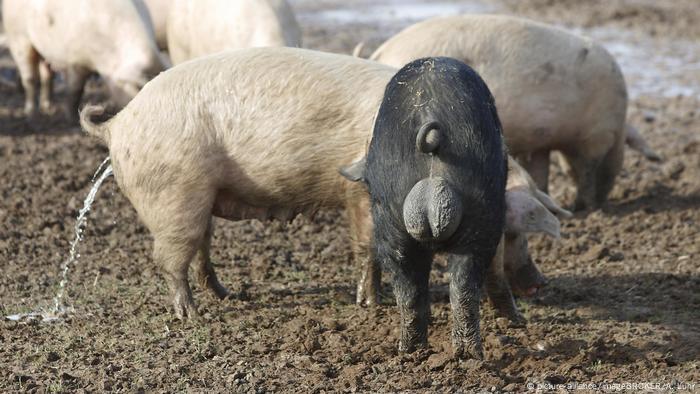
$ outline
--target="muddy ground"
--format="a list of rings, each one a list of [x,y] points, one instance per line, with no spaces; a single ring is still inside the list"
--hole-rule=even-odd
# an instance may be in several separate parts
[[[605,208],[563,222],[563,238],[559,243],[533,236],[530,249],[550,283],[535,297],[517,302],[529,321],[527,328],[511,328],[483,304],[484,361],[452,360],[449,343],[450,315],[445,264],[437,263],[433,273],[433,316],[429,349],[410,354],[397,354],[398,318],[388,285],[384,285],[384,305],[371,311],[354,306],[356,271],[351,259],[343,212],[321,212],[313,221],[298,217],[292,224],[245,222],[217,222],[213,251],[219,277],[237,293],[237,298],[219,303],[197,287],[194,292],[204,318],[199,322],[180,322],[172,316],[163,278],[150,258],[151,237],[111,178],[102,188],[92,211],[77,265],[70,270],[67,294],[73,312],[55,322],[0,320],[0,391],[74,392],[80,391],[170,392],[174,391],[297,392],[350,391],[524,391],[533,385],[651,382],[700,391],[700,115],[698,95],[647,94],[642,91],[631,98],[629,119],[667,160],[660,164],[645,161],[637,153],[627,152],[624,170]],[[107,156],[107,150],[56,115],[28,125],[21,114],[22,93],[1,83],[0,87],[0,316],[49,308],[58,286],[60,265],[67,257],[76,216],[98,164]],[[700,18],[696,2],[514,0],[496,4],[499,10],[583,29],[616,28],[658,46],[649,49],[663,57],[668,42],[698,42]],[[307,47],[348,53],[359,39],[368,41],[368,51],[401,26],[366,23],[337,24],[313,16],[346,1],[297,1],[296,5],[304,28]],[[572,199],[570,184],[555,168],[554,195],[566,202]],[[4,46],[0,55],[1,72],[11,76],[14,67]],[[697,71],[677,76],[685,87],[700,87]],[[91,82],[88,100],[100,99],[100,83]]]

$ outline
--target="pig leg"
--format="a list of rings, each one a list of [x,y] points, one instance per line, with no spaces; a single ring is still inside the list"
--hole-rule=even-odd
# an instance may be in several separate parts
[[[199,316],[196,307],[188,281],[188,269],[190,262],[196,254],[199,242],[194,242],[191,240],[183,240],[166,235],[157,235],[154,241],[154,260],[163,268],[166,281],[170,290],[176,316],[180,319],[193,318]]]
[[[574,207],[575,212],[593,208],[597,206],[597,179],[600,163],[600,159],[594,159],[586,157],[578,153],[564,152],[564,155],[571,169],[577,188],[577,192]]]
[[[394,272],[394,293],[401,316],[401,332],[399,346],[400,351],[409,352],[427,345],[428,326],[430,319],[429,283],[430,257],[425,254],[420,256],[415,256],[402,263],[396,263],[397,268]]]
[[[619,138],[612,147],[606,154],[597,170],[596,179],[596,190],[595,201],[598,206],[605,202],[610,192],[614,186],[615,180],[623,165],[625,142],[624,138]]]
[[[365,248],[363,251],[354,253],[357,262],[361,264],[361,275],[357,285],[357,294],[356,303],[360,306],[367,306],[371,307],[375,306],[379,303],[378,296],[381,280],[381,272],[379,266],[376,261]]]
[[[361,202],[349,204],[347,210],[350,226],[351,241],[354,258],[360,269],[361,275],[357,285],[357,289],[356,304],[362,306],[375,306],[378,302],[378,295],[381,284],[381,271],[370,247],[370,241],[372,234],[372,224],[369,203],[365,197]]]
[[[21,84],[25,93],[25,97],[24,112],[27,117],[34,117],[36,114],[36,86],[38,81],[39,71],[38,72],[39,55],[27,40],[17,38],[16,40],[11,40],[9,45],[12,56],[17,65],[20,76]]]
[[[450,282],[450,300],[452,308],[453,320],[452,339],[455,356],[460,358],[469,357],[483,360],[483,353],[480,335],[479,312],[481,280],[483,273],[482,262],[476,260],[473,255],[450,254],[448,258],[449,269],[451,277]]]
[[[210,290],[215,296],[222,300],[226,298],[230,295],[230,291],[219,282],[210,258],[210,253],[211,239],[213,232],[213,217],[207,227],[204,236],[197,254],[197,263],[195,267],[199,285]]]
[[[90,74],[90,70],[82,67],[69,67],[66,73],[66,77],[68,98],[65,104],[64,109],[65,116],[72,122],[78,121],[78,107],[81,100],[86,82]]]
[[[495,256],[488,270],[487,270],[484,284],[490,303],[500,316],[508,318],[515,326],[524,326],[525,320],[516,307],[511,290],[508,279],[505,274],[504,267],[504,253],[505,239],[502,237]]]
[[[46,61],[42,60],[39,64],[40,86],[40,97],[39,101],[40,109],[45,113],[50,113],[51,101],[51,97],[53,90],[53,78],[54,74],[49,65]]]
[[[154,236],[154,261],[161,267],[170,290],[176,316],[181,319],[198,317],[198,313],[188,281],[188,267],[202,247],[211,219],[214,191],[207,185],[198,185],[189,183],[185,185],[173,184],[157,193],[151,193],[144,199],[133,199],[134,205],[143,221]],[[162,178],[177,179],[175,174],[160,172]],[[202,178],[194,176],[194,180]],[[193,173],[200,173],[193,169]]]
[[[396,301],[401,317],[399,351],[410,352],[418,347],[427,346],[428,325],[430,318],[429,276],[432,259],[432,254],[410,239],[397,239],[392,242],[379,234],[375,230],[375,236],[378,241],[376,251],[377,259],[384,263],[386,268],[393,273],[393,288]]]
[[[525,160],[524,166],[535,182],[538,188],[545,193],[548,193],[548,184],[550,161],[550,150],[540,150],[531,153],[529,160]]]

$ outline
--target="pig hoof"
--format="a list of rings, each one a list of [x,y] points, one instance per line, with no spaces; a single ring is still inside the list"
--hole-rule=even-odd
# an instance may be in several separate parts
[[[472,359],[483,360],[483,350],[480,341],[475,340],[471,339],[465,339],[453,338],[453,344],[454,354],[455,358],[462,359]]]
[[[404,338],[399,341],[398,349],[400,353],[401,352],[410,353],[414,351],[419,348],[427,348],[427,339],[423,339],[413,338],[408,339]]]
[[[356,304],[361,307],[376,307],[379,303],[378,298],[378,294],[367,294],[360,289],[358,289],[356,300]]]
[[[53,115],[53,114],[55,110],[53,106],[49,103],[42,103],[41,102],[40,107],[41,112],[47,115]]]
[[[508,322],[508,327],[515,328],[520,328],[525,327],[527,321],[521,313],[513,306],[511,309],[510,307],[504,308],[496,308],[497,314],[501,319],[505,318]]]
[[[527,322],[523,315],[518,312],[507,317],[509,321],[509,322],[508,326],[512,328],[523,328],[526,326]]]
[[[175,313],[177,318],[184,321],[189,319],[193,320],[199,318],[199,313],[194,305],[188,306],[181,304],[176,303],[175,307]]]
[[[210,283],[209,282],[208,287],[211,293],[220,300],[222,300],[229,299],[233,297],[232,293],[226,287],[222,285],[217,281],[215,282],[217,283]]]
[[[499,319],[508,321],[508,327],[524,327],[527,321],[521,313],[517,309],[514,304],[513,306],[512,304],[505,307],[495,307],[498,316],[501,316],[496,319],[498,321]]]
[[[373,307],[379,304],[379,289],[381,288],[380,279],[380,275],[378,272],[370,270],[365,270],[361,278],[357,283],[356,292],[356,304],[361,307]]]
[[[196,306],[193,301],[191,295],[189,296],[176,295],[173,302],[176,317],[181,320],[191,319],[195,319],[199,317],[199,315]]]
[[[534,286],[525,290],[522,295],[526,297],[532,297],[536,295],[539,292],[540,286]]]
[[[30,119],[36,117],[38,114],[35,106],[31,105],[32,106],[25,105],[23,112],[24,112],[25,117],[29,118]]]
[[[571,208],[575,212],[582,212],[595,209],[601,204],[596,204],[589,201],[584,200],[580,199],[577,199],[574,204],[575,205]]]
[[[224,286],[220,283],[216,275],[211,267],[208,267],[208,269],[200,271],[198,275],[198,281],[200,286],[209,290],[211,294],[220,300],[222,300],[233,297],[232,296],[231,292]]]
[[[413,352],[420,347],[421,347],[420,344],[412,343],[403,341],[399,341],[398,350],[403,353],[411,353]]]

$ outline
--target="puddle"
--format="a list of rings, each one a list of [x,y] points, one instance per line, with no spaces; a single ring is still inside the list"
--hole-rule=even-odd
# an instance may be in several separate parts
[[[621,29],[602,27],[586,29],[561,26],[577,34],[589,36],[606,47],[616,58],[625,75],[629,93],[631,98],[647,95],[652,95],[670,98],[682,95],[700,99],[700,86],[694,82],[700,80],[700,44],[686,40],[652,37]],[[356,23],[375,25],[379,31],[382,41],[410,24],[432,17],[465,13],[486,13],[507,11],[500,3],[481,0],[454,1],[400,0],[373,1],[367,0],[342,1],[337,0],[291,0],[302,23],[326,26],[331,29],[342,29],[342,25]]]
[[[331,25],[357,23],[374,24],[392,28],[402,27],[417,21],[437,16],[443,16],[464,13],[481,13],[492,12],[499,9],[492,2],[476,0],[455,2],[447,1],[389,0],[384,2],[362,0],[349,2],[320,2],[312,0],[298,0],[291,2],[299,8],[298,16],[301,21],[307,20],[324,25]]]
[[[68,314],[73,312],[73,308],[62,308],[59,310],[51,310],[47,311],[33,312],[13,314],[5,316],[5,320],[16,321],[20,321],[39,320],[43,323],[47,323],[54,322],[60,320],[64,316]]]
[[[647,95],[660,96],[670,98],[681,95],[700,99],[700,86],[694,82],[700,80],[700,45],[687,40],[671,39],[655,39],[651,37],[625,30],[601,27],[589,29],[568,29],[578,34],[586,35],[600,43],[615,57],[623,72],[628,86],[628,90],[632,98]]]

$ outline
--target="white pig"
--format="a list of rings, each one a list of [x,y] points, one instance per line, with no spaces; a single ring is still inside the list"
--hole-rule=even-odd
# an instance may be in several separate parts
[[[188,282],[188,266],[194,258],[198,281],[219,297],[227,297],[228,291],[218,281],[209,258],[213,216],[231,220],[252,219],[271,219],[290,220],[299,213],[312,212],[322,207],[348,209],[354,253],[366,271],[377,265],[368,257],[368,244],[372,228],[366,191],[361,184],[350,182],[339,175],[338,169],[364,156],[384,90],[396,69],[378,63],[346,56],[292,48],[256,48],[231,51],[204,57],[176,66],[149,82],[127,107],[107,122],[96,125],[90,118],[102,111],[100,107],[88,106],[81,113],[81,124],[89,134],[99,137],[108,145],[116,181],[154,237],[154,260],[164,269],[177,315],[183,318],[197,313]],[[558,232],[558,220],[555,229],[545,218],[550,211],[522,209],[508,216],[514,230]],[[539,216],[541,225],[521,219],[519,214]],[[521,193],[520,198],[526,200],[533,198]],[[510,291],[501,285],[497,292]]]
[[[589,39],[577,36],[558,28],[515,17],[498,15],[464,15],[435,18],[410,26],[387,41],[372,54],[370,59],[397,67],[419,58],[429,56],[445,56],[457,58],[472,66],[485,80],[494,96],[510,152],[521,160],[542,190],[547,193],[550,150],[560,150],[571,167],[578,189],[575,205],[577,209],[596,207],[605,201],[622,166],[626,134],[625,125],[628,96],[624,78],[614,58],[602,47]],[[655,154],[650,150],[644,154],[653,159]]]
[[[45,111],[50,107],[52,69],[63,70],[67,72],[68,98],[65,108],[67,114],[71,119],[77,117],[77,109],[87,77],[93,72],[99,73],[106,81],[117,104],[123,107],[148,80],[163,70],[165,66],[156,48],[150,23],[143,16],[131,0],[63,0],[59,1],[43,0],[4,0],[3,5],[3,16],[10,51],[18,67],[25,93],[25,113],[30,116],[36,113],[36,79],[41,81],[40,108]]]
[[[301,32],[293,11],[287,0],[174,0],[171,6],[167,22],[167,44],[173,64],[178,64],[189,59],[226,50],[239,48],[279,46],[301,47]]]
[[[167,20],[171,6],[173,0],[143,0],[147,8],[153,26],[156,42],[159,49],[163,50],[167,50]]]

